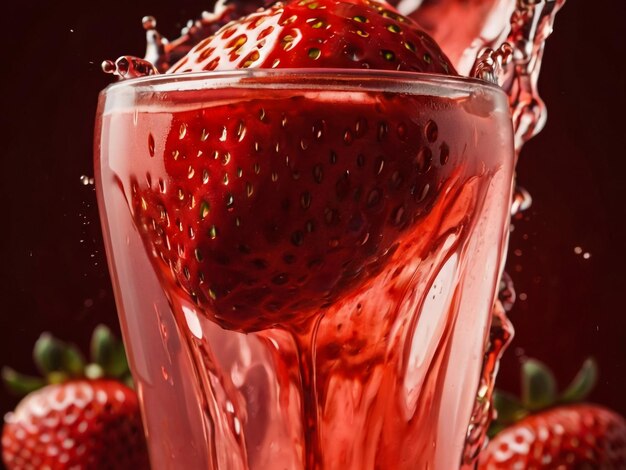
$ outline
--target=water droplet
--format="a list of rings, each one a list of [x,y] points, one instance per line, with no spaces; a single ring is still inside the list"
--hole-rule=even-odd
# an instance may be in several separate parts
[[[530,194],[527,190],[520,186],[516,186],[511,207],[511,215],[513,216],[525,211],[529,209],[532,205],[532,198]]]
[[[81,183],[85,186],[92,185],[96,182],[95,181],[93,177],[90,177],[86,175],[81,175],[80,178]]]
[[[159,73],[154,65],[147,60],[131,56],[122,56],[115,61],[115,63],[109,60],[104,61],[102,64],[102,70],[106,73],[117,75],[120,79],[128,79],[154,75]]]

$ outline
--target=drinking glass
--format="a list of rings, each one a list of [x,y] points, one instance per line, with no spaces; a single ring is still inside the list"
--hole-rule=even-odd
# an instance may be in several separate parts
[[[163,469],[356,469],[458,469],[478,388],[496,291],[506,249],[514,163],[511,121],[506,95],[496,86],[470,79],[401,72],[326,70],[245,70],[231,72],[167,75],[126,80],[110,86],[100,94],[95,136],[96,183],[107,254],[124,338],[142,410],[153,469]]]

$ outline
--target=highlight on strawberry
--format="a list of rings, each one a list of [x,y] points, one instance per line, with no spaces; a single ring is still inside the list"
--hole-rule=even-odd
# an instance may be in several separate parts
[[[2,377],[7,388],[16,395],[26,395],[13,412],[6,414],[2,437],[2,456],[8,470],[27,469],[97,469],[138,470],[149,469],[149,462],[137,396],[134,392],[123,345],[106,326],[100,325],[94,330],[91,341],[91,362],[87,363],[79,349],[73,345],[62,342],[48,333],[43,333],[35,344],[33,355],[35,363],[44,378],[23,375],[8,367],[3,368]]]
[[[491,440],[479,458],[478,470],[543,469],[626,469],[626,422],[622,416],[602,406],[583,402],[595,385],[598,375],[597,365],[593,359],[586,360],[580,371],[571,383],[562,393],[558,394],[556,381],[551,371],[540,361],[529,359],[523,364],[521,373],[522,391],[521,400],[505,392],[496,391],[494,395],[494,405],[497,411],[497,417],[490,427]]]

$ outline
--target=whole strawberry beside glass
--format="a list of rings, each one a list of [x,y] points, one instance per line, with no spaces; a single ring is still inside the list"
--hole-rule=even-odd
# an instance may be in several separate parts
[[[34,359],[44,378],[25,376],[5,367],[1,372],[6,386],[16,394],[25,396],[14,411],[6,415],[2,435],[2,457],[9,470],[45,469],[52,470],[75,469],[93,470],[113,468],[123,470],[146,470],[150,468],[137,397],[134,391],[122,344],[115,339],[107,327],[99,325],[93,333],[91,345],[91,362],[87,365],[79,349],[44,333],[35,344]]]

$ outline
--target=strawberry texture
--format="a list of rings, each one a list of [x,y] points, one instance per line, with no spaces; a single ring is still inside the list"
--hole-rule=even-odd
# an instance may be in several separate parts
[[[294,320],[301,322],[379,272],[397,247],[400,235],[430,210],[445,179],[451,172],[448,160],[456,160],[428,112],[434,107],[432,98],[399,94],[336,94],[336,99],[305,97],[301,91],[292,98],[278,97],[258,98],[174,113],[169,125],[152,130],[148,138],[149,153],[156,163],[147,174],[131,182],[134,220],[162,283],[195,303],[208,317],[227,328],[250,332]],[[396,70],[451,74],[454,70],[436,44],[409,19],[401,16],[386,3],[369,0],[300,0],[276,5],[230,23],[192,49],[170,72],[178,73],[259,68],[315,68]]]
[[[480,456],[478,470],[525,469],[626,469],[626,421],[619,415],[598,405],[577,404],[558,407],[547,411],[529,416],[497,434]]]
[[[454,68],[433,39],[421,30],[414,21],[401,15],[387,3],[374,0],[297,0],[275,5],[226,25],[212,36],[200,42],[180,61],[170,69],[171,73],[230,70],[252,68],[322,68],[396,70],[443,74],[455,74]]]
[[[148,470],[149,465],[137,398],[134,391],[117,381],[101,379],[93,381],[76,380],[56,385],[50,385],[30,394],[20,402],[16,410],[6,416],[2,440],[4,462],[9,470],[48,469],[52,470],[65,469],[99,470],[113,468],[119,470]]]
[[[384,97],[378,94],[366,102],[350,101],[331,104],[303,98],[258,100],[174,114],[170,134],[155,142],[154,152],[164,163],[149,173],[150,182],[135,180],[132,184],[132,202],[135,221],[151,259],[165,285],[193,300],[207,315],[225,327],[249,331],[290,321],[296,314],[300,320],[376,275],[394,253],[401,236],[430,211],[444,182],[451,174],[461,155],[451,155],[444,136],[439,135],[436,122],[428,118],[428,97]]]

